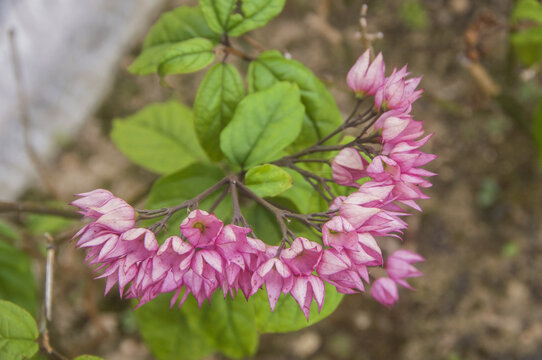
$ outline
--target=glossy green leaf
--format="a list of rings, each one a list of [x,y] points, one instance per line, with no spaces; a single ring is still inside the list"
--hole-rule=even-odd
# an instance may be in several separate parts
[[[0,300],[0,359],[21,360],[29,358],[35,354],[38,349],[38,345],[36,341],[39,335],[36,323],[32,316],[25,310],[17,305],[7,301]]]
[[[214,61],[215,55],[213,51],[214,43],[204,38],[195,38],[172,45],[162,53],[157,64],[157,71],[160,76],[171,74],[181,74],[194,72],[204,68]]]
[[[172,101],[166,103],[149,105],[139,112],[124,119],[115,119],[111,135],[113,142],[127,157],[135,163],[157,173],[170,173],[185,167],[191,163],[205,161],[206,157],[196,138],[191,111],[186,106]]]
[[[277,166],[270,164],[265,164],[250,169],[245,176],[245,184],[256,194],[261,197],[275,196],[278,195],[292,187],[293,183],[292,177],[284,170]]]
[[[333,97],[322,82],[315,76],[313,72],[298,61],[286,59],[277,51],[268,51],[263,53],[249,65],[248,80],[249,92],[260,91],[266,89],[280,81],[287,81],[297,84],[301,92],[301,100],[305,108],[302,131],[294,143],[295,149],[300,149],[313,144],[337,128],[342,122],[342,117]]]
[[[189,166],[182,170],[161,178],[154,183],[149,194],[146,206],[147,209],[157,209],[179,205],[185,201],[193,198],[219,181],[226,175],[218,168],[209,164],[196,163]],[[185,211],[180,211],[172,217],[168,223],[168,232],[160,234],[159,240],[163,240],[168,236],[179,235],[179,226],[181,222],[188,213]],[[228,221],[231,216],[231,200],[228,195],[222,202],[215,211],[215,214],[224,221]],[[199,204],[199,208],[206,210],[211,206],[218,197],[222,189],[220,189]],[[158,220],[147,220],[145,223],[146,227],[152,224]]]
[[[5,242],[0,241],[0,299],[11,301],[21,306],[32,314],[36,315],[37,305],[37,300],[34,277],[32,272],[30,259],[27,254],[20,250]]]
[[[257,347],[258,337],[254,319],[253,310],[242,296],[224,299],[220,292],[216,292],[212,297],[211,304],[205,303],[199,308],[195,299],[190,295],[180,309],[169,309],[170,295],[163,295],[136,310],[135,314],[142,337],[147,345],[158,360],[195,360],[219,351],[230,357],[238,358],[253,354]]]
[[[273,312],[271,312],[266,292],[261,290],[248,300],[254,307],[254,311],[256,315],[256,323],[258,330],[263,333],[292,332],[301,329],[316,323],[333,313],[340,303],[344,295],[337,292],[335,287],[326,283],[325,286],[326,291],[325,296],[325,301],[321,312],[319,312],[316,302],[313,299],[309,323],[299,308],[299,306],[292,296],[281,295]]]
[[[207,23],[212,30],[218,34],[226,33],[228,28],[236,27],[243,19],[242,14],[233,14],[238,0],[200,0],[199,3]]]
[[[218,140],[220,135],[224,128],[230,121],[237,105],[243,97],[245,93],[242,77],[234,66],[226,63],[219,63],[212,67],[206,74],[199,87],[194,104],[194,124],[201,145],[212,160],[219,160],[223,157]]]
[[[272,213],[260,205],[255,203],[250,203],[246,206],[242,207],[242,212],[247,222],[251,227],[257,238],[270,245],[276,245],[280,244],[281,238],[281,232],[275,217]]]
[[[96,356],[88,355],[83,355],[79,356],[72,360],[103,360],[105,359]]]
[[[238,105],[231,121],[224,129],[220,137],[221,148],[226,157],[234,164],[246,168],[278,159],[282,154],[282,150],[296,139],[301,129],[304,108],[300,101],[299,89],[293,84],[281,82],[266,90],[251,94],[244,98]]]
[[[164,13],[156,23],[151,28],[145,40],[142,52],[128,69],[133,73],[145,75],[157,72],[158,66],[169,48],[190,39],[198,38],[202,38],[210,40],[214,46],[221,38],[209,28],[199,7],[194,7],[182,6],[172,11]]]
[[[241,0],[241,16],[235,16],[232,21],[228,24],[228,35],[233,36],[238,36],[256,28],[262,27],[281,12],[285,4],[285,0]]]

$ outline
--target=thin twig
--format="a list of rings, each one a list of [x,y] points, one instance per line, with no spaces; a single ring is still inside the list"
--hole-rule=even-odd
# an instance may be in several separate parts
[[[35,203],[20,203],[4,202],[0,202],[0,213],[8,212],[23,213],[28,213],[43,214],[59,216],[67,218],[79,219],[83,216],[72,210],[52,207],[46,205]]]
[[[164,216],[164,218],[153,225],[149,227],[149,230],[159,232],[167,228],[167,223],[174,214],[179,211],[183,209],[189,209],[194,206],[197,206],[198,203],[213,193],[231,180],[227,177],[224,178],[195,197],[186,201],[179,205],[174,207],[156,210],[156,214],[154,214],[150,211],[140,210],[140,219],[147,219],[159,217]]]
[[[49,323],[53,321],[52,312],[53,297],[54,275],[55,251],[55,241],[50,234],[46,233],[45,235],[47,242],[47,256],[45,281],[44,307],[40,325],[41,341],[41,345],[46,354],[53,359],[58,360],[67,360],[67,357],[59,353],[51,346],[48,328]]]
[[[230,188],[226,187],[219,196],[209,209],[208,212],[210,213],[214,213],[214,212],[218,206],[227,195],[229,191],[229,189]]]
[[[8,30],[8,34],[14,75],[16,83],[18,101],[19,107],[20,119],[23,131],[23,138],[25,150],[29,158],[48,191],[56,198],[60,198],[58,191],[45,166],[32,145],[29,137],[30,125],[30,117],[27,104],[25,91],[23,86],[21,66],[19,55],[16,42],[16,36],[14,28],[13,29]]]

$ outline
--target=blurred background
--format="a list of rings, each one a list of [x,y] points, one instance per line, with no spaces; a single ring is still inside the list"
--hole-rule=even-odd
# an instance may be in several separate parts
[[[542,18],[526,15],[526,21],[513,20],[515,2],[506,0],[369,0],[368,31],[383,33],[383,38],[372,43],[376,51],[382,51],[388,67],[407,65],[413,75],[423,74],[424,96],[414,105],[414,114],[434,136],[425,149],[440,156],[428,168],[438,173],[421,213],[408,217],[409,227],[404,242],[428,259],[420,267],[426,276],[412,281],[416,292],[400,291],[400,302],[390,311],[366,296],[347,296],[336,312],[320,323],[296,333],[261,336],[257,359],[428,359],[463,360],[496,359],[542,360],[542,171],[539,152],[542,135],[542,66]],[[145,33],[161,12],[197,1],[165,0],[68,1],[64,0],[0,0],[0,200],[69,202],[73,194],[103,186],[134,204],[140,204],[156,176],[130,163],[108,139],[112,119],[134,113],[148,103],[174,98],[191,105],[204,72],[168,78],[172,88],[162,87],[155,76],[139,77],[128,74],[126,68],[139,52]],[[70,356],[89,352],[111,360],[152,358],[139,337],[128,302],[119,300],[115,292],[103,298],[103,281],[93,281],[90,269],[82,263],[84,255],[66,240],[57,247],[54,318],[50,331],[54,347]],[[265,48],[286,51],[309,67],[329,86],[345,118],[355,103],[345,83],[346,73],[364,49],[359,38],[360,0],[288,0],[284,12],[265,28],[251,33]],[[24,289],[41,302],[45,262],[43,233],[50,232],[61,238],[71,221],[49,216],[23,215],[1,215],[0,240],[11,243],[30,258],[37,289]],[[22,76],[18,83],[13,70],[8,29],[14,29]],[[25,92],[26,126],[17,95],[18,87]],[[0,262],[0,278],[9,269]],[[25,135],[32,147],[25,146]],[[523,35],[537,29],[531,37]]]

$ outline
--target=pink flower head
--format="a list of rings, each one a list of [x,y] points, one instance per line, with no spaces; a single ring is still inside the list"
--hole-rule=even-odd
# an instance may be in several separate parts
[[[322,256],[322,247],[320,244],[310,241],[306,238],[298,237],[293,242],[290,247],[282,251],[280,257],[283,263],[287,265],[294,275],[309,275],[314,271]]]
[[[295,277],[294,284],[290,292],[300,307],[308,322],[313,298],[316,300],[320,312],[324,303],[325,293],[325,289],[323,281],[318,277],[314,275],[308,275],[304,276],[299,276]]]
[[[113,249],[104,253],[100,259],[108,267],[99,278],[107,277],[106,290],[106,294],[118,281],[121,297],[127,284],[134,280],[138,273],[141,263],[146,260],[155,255],[158,248],[158,244],[153,233],[147,229],[139,228],[135,228],[127,231],[121,235]]]
[[[318,266],[317,271],[322,279],[336,286],[339,292],[347,294],[356,293],[357,291],[364,292],[364,287],[362,278],[368,282],[369,280],[367,271],[365,266],[361,266],[357,267],[351,260],[345,252],[338,251],[335,249],[325,249],[321,260]]]
[[[322,236],[324,245],[332,247],[339,250],[343,248],[356,249],[358,244],[358,235],[356,232],[354,227],[345,219],[339,216],[335,216],[325,223],[322,229]]]
[[[386,270],[390,279],[402,286],[409,289],[413,289],[404,279],[412,277],[418,277],[424,275],[416,269],[412,264],[417,262],[426,261],[423,257],[413,252],[406,250],[398,250],[389,257],[386,262]]]
[[[409,74],[405,66],[400,70],[394,69],[393,73],[386,79],[383,86],[379,88],[375,96],[375,106],[379,109],[382,105],[385,109],[400,110],[398,111],[410,112],[411,107],[413,102],[417,100],[422,94],[423,90],[415,90],[421,80],[421,77],[405,80],[405,77]]]
[[[383,57],[381,53],[378,54],[374,60],[370,63],[370,49],[367,49],[358,59],[347,75],[347,84],[357,95],[361,97],[365,95],[374,95],[380,87],[384,84],[385,74],[385,65],[383,61]]]
[[[180,228],[182,233],[193,246],[202,248],[213,244],[216,238],[223,226],[223,222],[218,219],[215,215],[202,210],[196,210],[189,213],[189,214],[181,224]]]
[[[192,259],[189,269],[184,274],[183,281],[188,293],[192,293],[200,306],[206,298],[209,302],[212,295],[222,282],[224,264],[224,260],[218,252],[212,249],[203,249],[196,252]]]
[[[254,273],[252,277],[252,295],[256,293],[261,286],[265,283],[271,309],[273,312],[281,292],[288,295],[294,284],[294,277],[287,265],[286,265],[280,260],[276,258],[271,258],[258,267],[258,268]]]
[[[389,308],[394,305],[394,303],[398,301],[399,296],[398,291],[396,284],[392,279],[383,277],[384,278],[380,278],[373,282],[371,289],[371,296],[376,300],[385,306]]]
[[[356,181],[367,175],[365,169],[368,164],[367,160],[361,155],[359,151],[353,148],[343,148],[333,160],[331,166],[333,174],[333,180],[340,185],[360,187],[356,182]]]
[[[119,198],[109,196],[109,192],[102,190],[103,191],[86,193],[91,195],[74,201],[72,205],[78,206],[82,211],[79,212],[87,217],[95,219],[94,223],[101,225],[116,232],[124,232],[134,227],[135,221],[135,210],[127,203],[123,200]]]
[[[110,191],[102,189],[97,189],[92,191],[84,193],[77,194],[74,196],[80,197],[69,204],[77,207],[81,209],[80,213],[86,216],[86,211],[93,207],[100,207],[110,200],[114,198],[114,195]]]

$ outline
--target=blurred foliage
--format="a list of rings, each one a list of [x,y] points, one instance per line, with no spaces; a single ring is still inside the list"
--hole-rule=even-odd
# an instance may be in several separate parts
[[[421,4],[419,0],[404,0],[401,5],[399,9],[399,17],[404,24],[410,28],[414,30],[423,30],[427,28],[428,22],[428,16],[427,11],[423,4]]]

